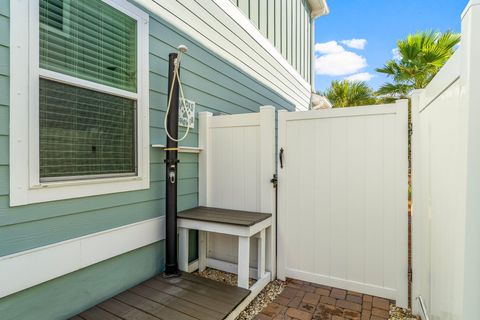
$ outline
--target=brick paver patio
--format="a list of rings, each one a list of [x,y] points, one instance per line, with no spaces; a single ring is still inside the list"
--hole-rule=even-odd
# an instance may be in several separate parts
[[[381,320],[389,318],[390,305],[395,303],[389,300],[359,293],[310,283],[292,279],[288,279],[285,290],[271,303],[260,312],[255,318],[257,320],[278,320],[282,319],[319,320],[341,320],[345,319],[360,320]]]

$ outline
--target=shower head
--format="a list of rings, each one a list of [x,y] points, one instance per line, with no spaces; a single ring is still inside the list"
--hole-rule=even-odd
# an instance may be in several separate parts
[[[179,45],[177,48],[177,50],[183,54],[187,52],[188,50],[187,46],[183,45]]]

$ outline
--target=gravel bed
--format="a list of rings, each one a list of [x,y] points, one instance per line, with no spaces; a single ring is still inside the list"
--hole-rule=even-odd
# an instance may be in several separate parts
[[[278,280],[274,280],[267,285],[258,295],[245,309],[237,318],[237,320],[251,320],[264,308],[271,302],[282,292],[285,287],[285,282]],[[238,275],[221,271],[215,269],[207,268],[206,270],[200,273],[196,273],[197,275],[217,281],[223,282],[230,285],[237,286],[237,276]],[[250,279],[250,286],[255,283],[255,279]]]
[[[216,269],[208,268],[207,267],[204,271],[200,272],[193,273],[202,277],[221,282],[225,283],[229,285],[236,286],[237,284],[237,275],[231,273],[220,271]],[[254,284],[256,280],[252,279],[249,279],[249,284],[250,286]]]
[[[239,320],[251,320],[266,307],[269,303],[274,301],[277,296],[282,292],[285,287],[285,283],[279,280],[275,280],[270,282],[236,319]]]
[[[412,315],[411,311],[406,309],[403,309],[399,307],[391,306],[390,311],[390,316],[389,320],[420,320],[420,318],[416,316]]]

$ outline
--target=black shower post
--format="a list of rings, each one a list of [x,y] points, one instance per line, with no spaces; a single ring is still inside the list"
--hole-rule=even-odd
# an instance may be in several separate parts
[[[166,163],[166,257],[165,276],[175,276],[179,274],[178,269],[177,244],[177,179],[178,173],[177,169],[178,163],[178,142],[171,139],[167,135],[166,139],[167,143],[165,148],[166,154],[165,165]],[[178,66],[177,77],[173,82],[175,69],[175,65],[178,53],[169,53],[169,60],[168,87],[168,92],[172,94],[171,98],[167,96],[167,101],[171,102],[167,120],[167,132],[174,138],[178,138],[178,120],[179,98],[179,85],[178,78],[180,75],[180,70]]]

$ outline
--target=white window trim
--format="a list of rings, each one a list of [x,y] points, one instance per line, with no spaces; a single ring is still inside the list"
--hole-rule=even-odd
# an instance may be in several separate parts
[[[149,15],[125,0],[101,0],[105,3],[128,15],[137,21],[137,92],[133,93],[39,68],[39,0],[11,0],[10,37],[11,41],[10,56],[10,204],[12,206],[97,195],[144,189],[149,188],[149,70]],[[39,173],[39,82],[40,76],[80,87],[137,100],[137,172],[135,176],[40,183]]]

